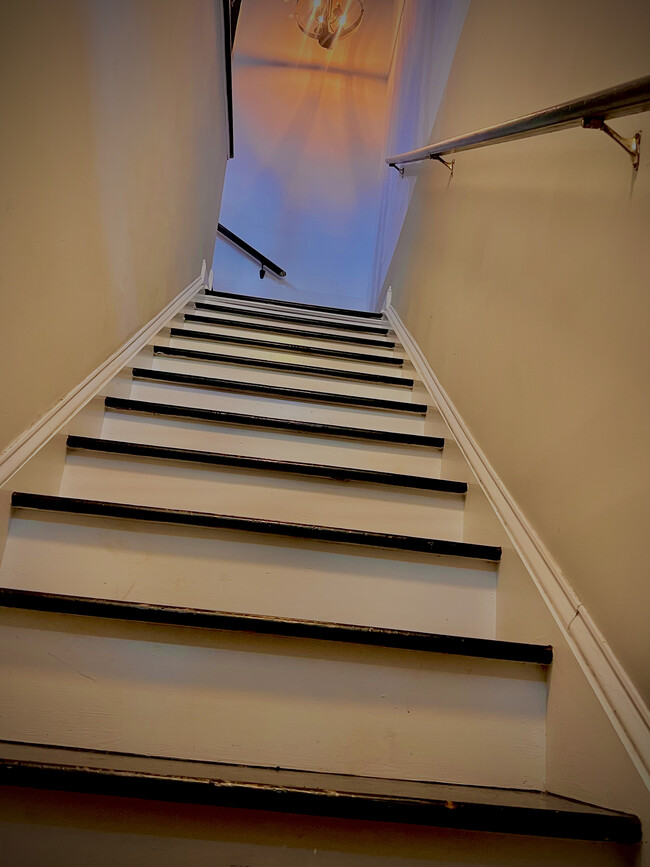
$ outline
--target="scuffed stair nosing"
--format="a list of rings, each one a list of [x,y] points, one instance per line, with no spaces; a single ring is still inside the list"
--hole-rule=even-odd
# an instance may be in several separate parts
[[[20,492],[14,492],[12,496],[12,508],[151,522],[209,529],[254,533],[326,543],[342,544],[447,557],[456,557],[497,563],[501,556],[501,548],[489,545],[326,526],[185,510],[166,509],[158,507]]]
[[[438,827],[460,830],[605,842],[633,845],[641,841],[642,827],[636,816],[537,791],[375,778],[239,764],[230,764],[51,745],[5,741],[0,743],[0,784],[33,788],[221,807],[265,810],[270,812]]]
[[[377,430],[286,419],[259,416],[171,404],[114,397],[106,397],[104,406],[110,410],[158,416],[164,416],[191,421],[203,421],[219,424],[249,427],[265,430],[285,431],[291,433],[345,439],[356,441],[389,445],[400,445],[436,449],[444,449],[444,438],[384,430]]]
[[[409,488],[431,492],[463,495],[467,493],[467,483],[453,480],[328,465],[297,462],[283,460],[204,451],[93,437],[69,435],[67,441],[67,449],[162,460],[186,462],[218,467],[294,475],[345,483],[354,482]]]

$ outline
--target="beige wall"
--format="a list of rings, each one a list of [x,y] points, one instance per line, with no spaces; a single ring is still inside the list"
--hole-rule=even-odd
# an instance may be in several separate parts
[[[457,155],[453,180],[442,166],[423,163],[385,287],[392,285],[395,305],[497,472],[552,552],[620,660],[648,699],[650,692],[648,611],[650,607],[648,508],[650,195],[650,122],[647,114],[611,122],[624,135],[644,128],[640,171],[636,178],[626,155],[601,133],[576,129]],[[449,137],[647,74],[650,70],[650,3],[636,0],[622,8],[612,0],[472,0],[431,140]]]
[[[225,167],[226,148],[221,27],[212,0],[56,0],[4,0],[0,10],[0,152],[3,178],[0,190],[0,451],[153,317],[200,272],[202,259],[211,260]]]

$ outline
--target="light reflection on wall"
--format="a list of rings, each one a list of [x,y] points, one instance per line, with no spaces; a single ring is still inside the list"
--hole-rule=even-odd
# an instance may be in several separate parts
[[[288,278],[279,284],[270,277],[260,282],[255,264],[220,238],[215,249],[215,284],[231,291],[273,295],[317,303],[367,307],[370,294],[373,256],[378,221],[387,103],[387,78],[377,60],[355,59],[355,44],[361,29],[332,53],[325,51],[298,31],[294,21],[285,38],[295,39],[295,61],[288,61],[280,50],[275,57],[236,53],[234,62],[235,158],[228,165],[220,221],[287,270]],[[255,24],[254,3],[246,20],[242,10],[243,46],[250,45],[250,33]],[[384,67],[387,74],[391,42],[384,40]],[[383,2],[384,17],[393,5]]]

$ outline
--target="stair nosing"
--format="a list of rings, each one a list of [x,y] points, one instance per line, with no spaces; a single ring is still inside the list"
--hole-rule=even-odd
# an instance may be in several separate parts
[[[251,415],[155,402],[136,400],[128,398],[105,397],[105,409],[124,412],[131,412],[156,416],[161,415],[177,418],[221,424],[229,424],[266,430],[276,430],[311,436],[319,436],[390,445],[407,446],[440,450],[444,448],[444,438],[390,431],[368,429]]]
[[[287,362],[244,356],[233,355],[226,353],[213,353],[205,351],[153,344],[153,355],[164,356],[244,366],[257,367],[277,371],[283,373],[294,373],[302,375],[330,378],[373,384],[412,388],[415,382],[412,378],[393,376],[386,374],[368,373],[335,368],[326,368],[292,362]]]
[[[71,497],[14,491],[12,495],[12,508],[151,522],[208,529],[244,532],[299,539],[327,544],[340,544],[421,554],[442,557],[464,558],[498,564],[501,556],[501,547],[474,543],[384,533],[380,532],[221,514]]]
[[[383,319],[383,312],[365,311],[358,311],[350,309],[333,307],[281,300],[265,298],[261,296],[252,296],[235,293],[230,293],[223,291],[206,289],[204,293],[206,297],[214,297],[231,298],[237,300],[242,300],[251,303],[259,303],[299,309],[314,310],[324,312],[328,312],[341,315],[358,316],[364,318]]]
[[[309,326],[324,327],[370,335],[374,334],[387,335],[392,332],[388,326],[375,326],[363,323],[349,323],[339,320],[317,320],[316,318],[308,319],[299,316],[295,316],[277,311],[266,311],[255,308],[245,309],[241,307],[234,307],[218,303],[214,304],[194,298],[193,303],[195,308],[200,310],[213,311],[219,314],[227,314],[231,313],[238,316],[247,316],[251,318],[266,318],[272,321],[302,324]]]
[[[69,435],[66,442],[69,449],[163,460],[187,462],[216,467],[301,476],[319,480],[346,483],[352,482],[413,489],[428,492],[455,495],[466,495],[468,483],[451,480],[406,474],[276,459],[174,447],[96,437]]]
[[[164,604],[81,596],[0,587],[0,607],[110,619],[170,626],[198,628],[224,632],[241,632],[280,637],[378,647],[395,650],[413,651],[547,666],[552,663],[552,649],[549,645],[394,629],[263,615],[183,607]]]
[[[92,794],[134,797],[158,801],[267,810],[274,812],[446,828],[465,831],[479,831],[635,845],[641,841],[642,827],[637,816],[533,790],[388,779],[201,760],[173,758],[108,750],[4,740],[0,742],[0,783],[7,785]],[[6,756],[12,751],[40,750],[46,757]],[[366,791],[359,790],[358,782],[365,781]],[[419,787],[410,793],[405,784]],[[430,790],[429,796],[420,791],[423,786]],[[155,763],[164,763],[167,774]],[[126,760],[132,767],[118,767]]]
[[[361,346],[370,346],[378,348],[396,349],[396,342],[394,341],[337,334],[329,334],[322,332],[270,325],[254,322],[240,322],[227,319],[215,318],[202,314],[184,313],[183,317],[184,321],[251,331],[282,335],[287,335],[312,340],[317,340]]]
[[[336,358],[370,364],[386,364],[396,366],[403,366],[405,360],[401,357],[372,355],[365,353],[358,353],[313,346],[282,343],[276,341],[258,340],[237,335],[232,335],[187,329],[176,326],[170,326],[170,336],[188,339],[197,339],[239,345],[244,345],[273,350],[324,357]]]
[[[211,388],[217,391],[237,392],[305,402],[323,403],[361,409],[425,415],[428,409],[427,405],[402,401],[394,401],[380,398],[362,397],[351,395],[275,386],[187,374],[150,368],[136,367],[132,369],[132,378],[140,380],[151,380],[194,387]]]

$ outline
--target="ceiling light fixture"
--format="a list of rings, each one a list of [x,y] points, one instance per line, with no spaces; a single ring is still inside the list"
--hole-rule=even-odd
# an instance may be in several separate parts
[[[321,46],[328,50],[332,50],[339,40],[346,38],[358,28],[364,15],[364,8],[362,0],[297,0],[295,17],[300,30],[309,37],[316,39]]]

